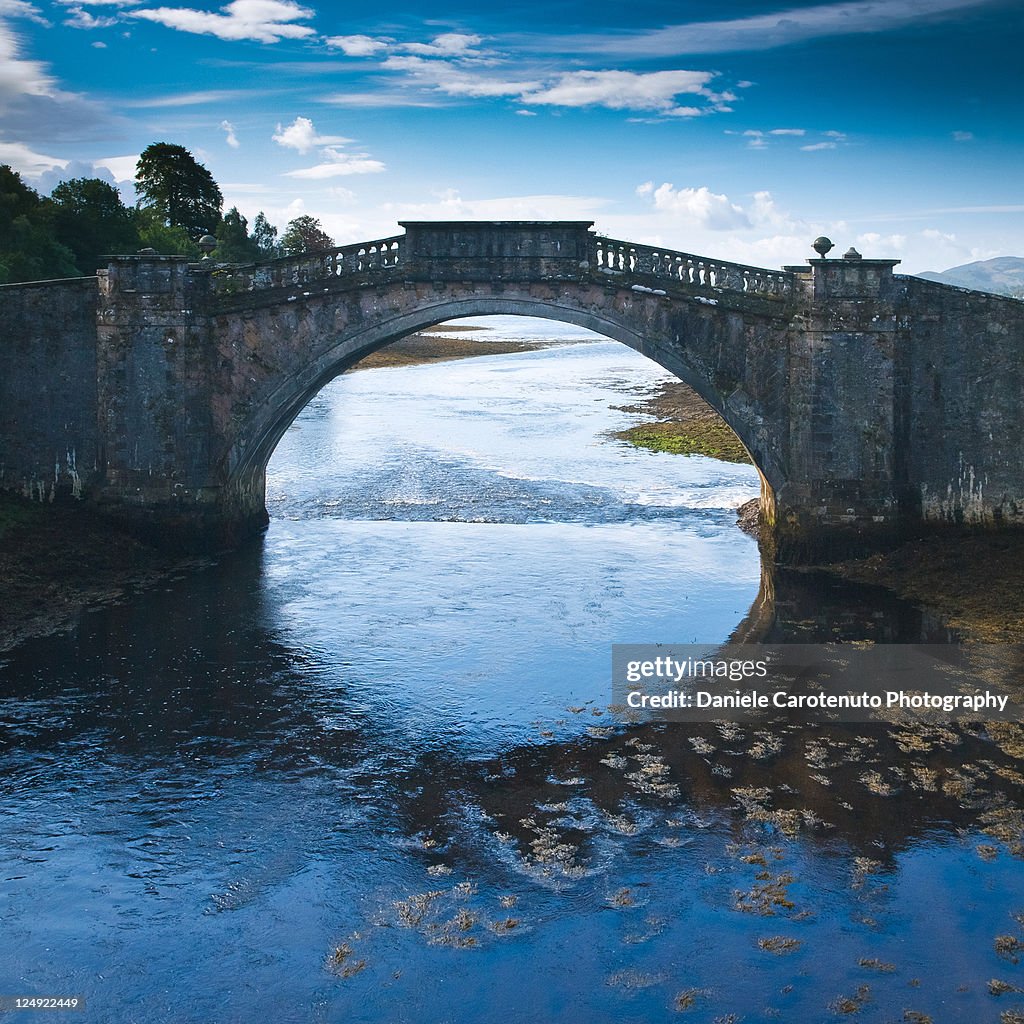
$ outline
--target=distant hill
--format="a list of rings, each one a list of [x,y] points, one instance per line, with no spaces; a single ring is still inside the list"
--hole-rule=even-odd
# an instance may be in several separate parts
[[[926,272],[915,275],[921,278],[942,283],[1021,298],[1024,297],[1024,257],[998,257],[992,259],[970,263],[939,272]]]

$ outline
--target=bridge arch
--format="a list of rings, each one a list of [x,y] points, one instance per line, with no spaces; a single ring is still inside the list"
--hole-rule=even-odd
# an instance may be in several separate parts
[[[374,319],[355,330],[345,330],[325,340],[316,354],[301,360],[255,406],[239,427],[226,456],[228,489],[250,503],[258,496],[262,503],[267,465],[282,436],[309,402],[331,381],[368,355],[404,337],[454,319],[496,314],[536,317],[583,327],[646,356],[689,386],[725,420],[747,450],[762,482],[762,507],[771,515],[774,509],[774,488],[783,481],[780,453],[765,447],[764,419],[728,402],[696,361],[687,357],[687,346],[662,344],[631,317],[616,310],[591,309],[569,301],[564,293],[556,298],[478,294],[432,301]],[[706,325],[705,311],[698,305],[693,315]],[[305,349],[304,338],[297,347]]]

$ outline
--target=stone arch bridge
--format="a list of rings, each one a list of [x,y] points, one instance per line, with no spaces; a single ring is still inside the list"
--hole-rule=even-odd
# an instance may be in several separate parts
[[[895,260],[842,257],[774,271],[600,237],[589,222],[406,222],[402,236],[244,267],[149,255],[115,257],[93,278],[0,287],[0,486],[43,501],[72,495],[159,534],[192,542],[228,542],[264,525],[264,468],[284,430],[318,389],[368,353],[412,332],[461,316],[499,313],[541,316],[591,328],[648,356],[693,387],[735,429],[761,474],[766,543],[779,560],[808,560],[886,544],[901,533],[954,522],[1003,527],[1024,525],[1024,302],[894,275]]]

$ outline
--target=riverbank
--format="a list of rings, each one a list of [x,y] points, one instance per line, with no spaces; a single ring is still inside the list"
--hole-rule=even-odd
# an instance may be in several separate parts
[[[425,332],[402,339],[363,358],[354,369],[409,366],[435,362],[449,361],[486,355],[511,354],[550,346],[547,342],[537,343],[525,341],[485,341],[486,328],[463,325],[450,325],[444,324]]]
[[[1024,643],[1024,533],[945,534],[906,543],[892,552],[819,567],[825,571],[848,580],[881,585],[907,600],[935,611],[967,640],[994,643]]]
[[[85,610],[117,603],[172,576],[186,572],[206,563],[198,559],[187,559],[156,549],[101,519],[85,507],[42,504],[0,494],[0,653],[27,639],[73,628]]]
[[[635,404],[619,407],[623,411],[653,417],[650,422],[641,423],[622,431],[616,432],[614,436],[633,445],[655,451],[686,455],[702,455],[728,462],[750,463],[749,455],[735,434],[722,418],[687,385],[680,381],[663,383],[652,393]]]

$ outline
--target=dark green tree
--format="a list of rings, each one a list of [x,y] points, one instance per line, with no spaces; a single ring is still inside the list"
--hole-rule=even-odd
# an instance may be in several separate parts
[[[135,211],[133,220],[139,235],[141,248],[151,248],[161,255],[185,255],[195,260],[201,259],[202,253],[183,227],[168,225],[163,217],[153,209],[146,208]]]
[[[132,213],[122,203],[118,190],[112,185],[99,179],[80,178],[60,183],[54,188],[47,204],[51,221],[57,238],[73,252],[78,269],[84,274],[92,274],[101,264],[103,255],[135,253],[140,247],[140,238]]]
[[[261,259],[272,259],[281,256],[281,247],[277,240],[278,233],[277,228],[269,223],[264,213],[260,210],[255,219],[251,238],[258,248]]]
[[[281,240],[281,247],[285,255],[295,255],[303,253],[320,251],[336,247],[334,240],[324,232],[319,220],[309,215],[303,215],[292,220],[287,226]]]
[[[22,180],[21,176],[8,165],[1,165],[0,170],[0,284],[78,276],[80,272],[71,251],[57,240],[40,196]]]
[[[140,197],[138,206],[153,210],[161,216],[169,227],[183,227],[193,242],[206,233],[214,233],[220,221],[223,198],[221,192],[209,171],[184,147],[168,143],[154,143],[147,147],[140,156],[136,170],[136,189]]]
[[[218,243],[214,256],[217,262],[238,263],[251,263],[261,258],[260,248],[248,232],[248,224],[246,218],[242,216],[236,207],[232,207],[224,216],[216,231]]]

